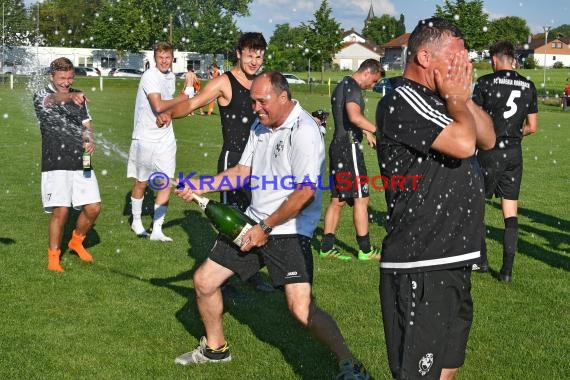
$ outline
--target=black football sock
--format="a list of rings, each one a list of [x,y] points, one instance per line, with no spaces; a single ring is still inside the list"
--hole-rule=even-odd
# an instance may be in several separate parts
[[[518,243],[518,217],[509,217],[504,220],[505,224],[505,227],[503,243],[503,266],[501,270],[502,273],[510,275],[512,271],[513,265]]]
[[[367,234],[363,236],[358,236],[357,234],[356,238],[358,245],[361,251],[365,253],[369,253],[371,250],[371,245],[370,240],[368,232]]]
[[[214,349],[208,346],[206,346],[206,350],[204,351],[204,355],[210,359],[216,360],[220,360],[225,358],[229,356],[229,346],[227,342],[226,343],[220,347],[215,349]]]
[[[321,246],[321,251],[325,252],[330,250],[333,248],[335,241],[335,234],[327,233],[329,234],[324,234],[322,239]]]

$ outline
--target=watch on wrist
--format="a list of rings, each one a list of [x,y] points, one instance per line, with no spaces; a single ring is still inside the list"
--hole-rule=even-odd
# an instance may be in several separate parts
[[[261,228],[264,233],[269,234],[272,232],[272,227],[268,226],[263,219],[259,223],[260,228]]]

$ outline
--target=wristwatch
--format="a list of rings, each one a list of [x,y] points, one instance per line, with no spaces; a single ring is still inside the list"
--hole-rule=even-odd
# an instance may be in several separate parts
[[[272,232],[272,227],[268,226],[264,221],[265,220],[261,220],[259,223],[260,228],[261,228],[264,233],[269,234]]]

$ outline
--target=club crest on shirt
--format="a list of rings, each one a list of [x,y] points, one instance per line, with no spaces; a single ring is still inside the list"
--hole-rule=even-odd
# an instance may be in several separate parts
[[[419,373],[423,376],[424,376],[428,373],[431,368],[433,364],[433,353],[428,353],[422,357],[419,362]]]
[[[283,151],[284,147],[284,142],[281,140],[275,145],[274,154],[273,153],[274,157],[275,158],[279,157],[280,153]]]

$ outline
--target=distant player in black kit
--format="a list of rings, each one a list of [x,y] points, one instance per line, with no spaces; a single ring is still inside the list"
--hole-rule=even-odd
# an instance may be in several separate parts
[[[361,143],[365,134],[370,146],[375,146],[376,142],[374,135],[377,127],[364,116],[365,101],[362,94],[362,90],[371,88],[385,73],[378,60],[368,59],[363,61],[358,70],[351,76],[344,77],[334,90],[331,100],[332,111],[335,128],[333,138],[329,147],[329,170],[333,180],[331,188],[331,201],[325,213],[323,237],[319,256],[326,258],[336,258],[344,261],[351,260],[353,256],[340,253],[334,246],[335,240],[335,232],[338,225],[343,207],[348,203],[353,209],[353,220],[356,232],[356,239],[359,246],[358,259],[364,261],[381,259],[379,250],[371,245],[369,235],[368,205],[369,201],[369,189],[367,183],[359,183],[356,178],[367,175]],[[350,180],[351,184],[342,183]]]
[[[386,177],[415,175],[420,177],[416,188],[385,188],[388,215],[386,225],[387,233],[382,248],[380,292],[382,314],[390,368],[393,378],[452,379],[463,362],[473,314],[470,277],[472,264],[480,260],[481,235],[483,227],[484,198],[482,173],[475,157],[476,147],[490,149],[496,143],[490,116],[471,100],[471,83],[472,67],[468,59],[461,32],[446,19],[433,18],[420,21],[409,38],[407,62],[402,81],[392,94],[383,98],[377,107],[376,122],[378,129],[377,151],[381,174]]]
[[[505,40],[491,46],[490,53],[494,73],[483,76],[478,79],[473,96],[473,101],[487,111],[492,118],[496,135],[496,146],[491,150],[478,152],[477,156],[484,172],[485,192],[486,199],[491,199],[493,195],[500,197],[505,226],[503,241],[503,264],[499,274],[499,279],[503,281],[511,281],[513,265],[518,241],[518,228],[517,213],[519,192],[522,179],[523,163],[521,144],[523,136],[535,133],[537,129],[537,93],[533,82],[520,75],[513,70],[515,61],[513,45]],[[481,270],[486,271],[488,267],[486,255],[485,236],[483,234],[483,242]]]

